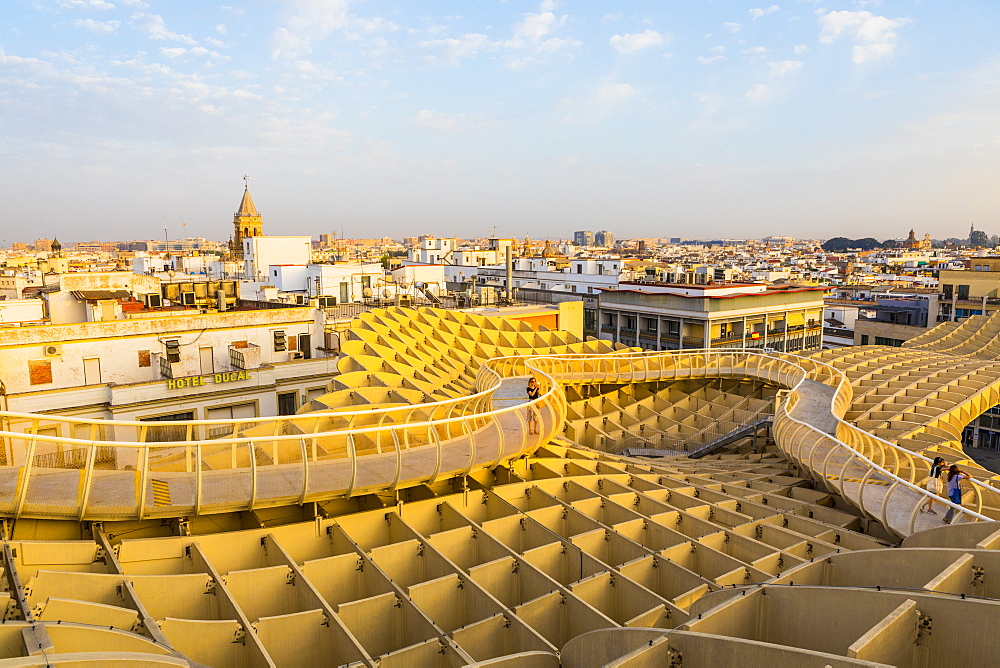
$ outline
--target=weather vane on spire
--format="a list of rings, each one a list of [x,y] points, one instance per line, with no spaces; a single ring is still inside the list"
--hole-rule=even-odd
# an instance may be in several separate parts
[[[249,177],[246,173],[242,177],[245,182],[245,189],[248,189],[248,185]]]

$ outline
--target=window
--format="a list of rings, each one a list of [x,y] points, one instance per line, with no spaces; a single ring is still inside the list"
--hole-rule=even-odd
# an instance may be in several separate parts
[[[943,284],[942,287],[943,297],[946,299],[952,299],[953,293],[953,285],[949,284]]]
[[[898,347],[902,346],[904,341],[902,340],[892,338],[876,336],[875,339],[875,344],[885,346]]]
[[[48,360],[28,360],[29,380],[31,385],[47,384],[53,382],[51,367],[51,362]]]
[[[277,409],[279,415],[294,415],[297,409],[297,392],[291,392],[281,393],[277,394]]]
[[[577,292],[577,287],[575,284],[571,286],[571,292]]]
[[[147,350],[139,350],[138,353],[138,367],[151,367],[151,352]]]
[[[958,285],[957,298],[960,300],[969,300],[969,285]]]
[[[183,425],[167,425],[163,426],[151,425],[145,428],[145,434],[144,438],[145,442],[160,442],[183,441],[187,436],[187,428]],[[140,417],[139,421],[144,422],[183,421],[194,420],[194,412],[183,412],[181,413],[171,414],[148,417]]]
[[[860,344],[863,345],[869,345],[869,335],[861,335],[860,340]]]
[[[576,267],[576,273],[581,274],[582,274],[582,264],[577,264]]]
[[[176,363],[180,361],[180,345],[179,340],[175,339],[173,340],[169,340],[164,343],[166,351],[167,361],[170,363]]]
[[[223,420],[252,418],[257,416],[256,405],[254,402],[249,402],[230,406],[206,408],[206,419],[213,420]]]
[[[285,333],[283,330],[278,330],[273,333],[273,348],[275,352],[287,351],[287,345]]]

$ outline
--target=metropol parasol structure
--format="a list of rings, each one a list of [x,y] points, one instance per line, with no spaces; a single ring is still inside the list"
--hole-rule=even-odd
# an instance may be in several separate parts
[[[0,625],[0,657],[10,665],[411,666],[688,666],[744,664],[785,666],[986,665],[1000,655],[1000,478],[974,464],[960,446],[963,427],[1000,400],[1000,319],[980,316],[941,325],[902,347],[849,347],[805,356],[735,349],[643,352],[501,318],[456,311],[393,308],[372,310],[353,321],[328,391],[291,416],[152,424],[8,412],[1,415],[0,514],[3,519],[4,623]],[[928,494],[925,485],[932,458],[939,455],[971,472],[960,507]],[[523,388],[529,375],[540,381],[539,398],[528,401]],[[938,514],[921,512],[932,497]]]

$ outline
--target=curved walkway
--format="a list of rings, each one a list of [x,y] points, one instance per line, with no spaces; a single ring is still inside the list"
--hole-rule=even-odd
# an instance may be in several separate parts
[[[774,432],[778,447],[821,486],[840,495],[900,537],[934,525],[935,517],[917,512],[928,496],[921,486],[931,465],[927,458],[882,440],[841,419],[851,404],[851,387],[842,373],[828,364],[791,355],[732,350],[560,355],[528,355],[493,358],[480,368],[473,395],[426,404],[331,413],[316,413],[254,427],[260,436],[164,443],[72,439],[2,431],[8,464],[0,467],[0,513],[14,517],[100,519],[167,517],[248,510],[338,498],[428,484],[496,466],[531,452],[561,432],[567,412],[564,385],[639,382],[721,377],[760,380],[786,388],[775,415]],[[958,509],[958,521],[987,520],[1000,514],[1000,491],[975,483],[967,496],[971,509]],[[40,444],[83,451],[79,468],[40,463],[35,454]],[[542,397],[530,403],[523,396],[523,377],[534,374],[544,387]],[[541,434],[528,434],[525,417],[530,409],[541,416]],[[309,419],[315,431],[286,433],[289,425],[299,426]]]

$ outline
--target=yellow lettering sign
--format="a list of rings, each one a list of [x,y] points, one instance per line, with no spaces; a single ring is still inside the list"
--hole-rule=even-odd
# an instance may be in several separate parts
[[[249,371],[243,370],[238,371],[218,373],[212,375],[192,377],[173,379],[169,379],[167,383],[167,389],[173,390],[187,387],[206,386],[209,382],[216,383],[225,383],[251,379],[252,376]]]

